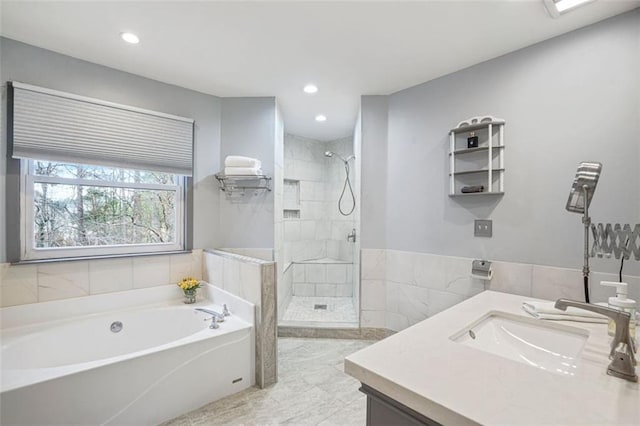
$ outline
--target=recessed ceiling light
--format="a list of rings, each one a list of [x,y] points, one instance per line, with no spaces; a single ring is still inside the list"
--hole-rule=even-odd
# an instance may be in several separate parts
[[[128,32],[124,32],[120,34],[121,38],[125,41],[132,44],[137,44],[141,41],[140,40],[138,36],[132,33]]]
[[[589,2],[594,0],[544,0],[545,5],[552,17],[556,18],[572,9]]]
[[[318,91],[318,87],[316,85],[312,84],[307,84],[303,89],[305,93],[312,94],[316,93]]]
[[[320,115],[316,115],[315,120],[318,122],[323,122],[327,120],[327,117],[325,115],[319,114]]]

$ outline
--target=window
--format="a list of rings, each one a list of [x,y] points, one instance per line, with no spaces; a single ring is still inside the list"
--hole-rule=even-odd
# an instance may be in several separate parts
[[[22,205],[22,227],[21,250],[23,260],[170,251],[184,249],[185,183],[186,178],[175,174],[30,159],[22,161],[23,178]]]
[[[187,233],[190,211],[187,187],[193,172],[194,119],[182,117],[13,81],[8,84],[8,138],[10,154],[7,164],[13,175],[20,174],[20,187],[15,181],[8,184],[7,216],[12,224],[20,220],[20,226],[7,228],[8,256],[12,261],[161,252],[183,250],[189,245],[190,237]]]

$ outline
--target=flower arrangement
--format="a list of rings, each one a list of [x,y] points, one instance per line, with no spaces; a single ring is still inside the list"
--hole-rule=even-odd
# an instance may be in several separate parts
[[[183,290],[185,298],[184,304],[191,304],[196,302],[196,293],[198,288],[200,288],[200,281],[191,277],[186,277],[176,284]]]
[[[185,278],[184,278],[179,282],[176,284],[184,291],[191,290],[195,290],[199,288],[200,288],[200,281],[191,277],[187,277]]]

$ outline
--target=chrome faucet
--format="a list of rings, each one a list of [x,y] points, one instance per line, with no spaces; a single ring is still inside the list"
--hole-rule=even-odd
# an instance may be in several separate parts
[[[615,322],[615,335],[611,344],[609,359],[612,360],[607,369],[607,374],[633,382],[638,382],[638,377],[635,371],[636,360],[634,354],[636,350],[634,341],[630,333],[629,324],[631,317],[629,313],[603,306],[595,305],[577,301],[565,299],[558,299],[555,304],[555,308],[565,311],[570,306],[601,314],[610,318]]]
[[[351,232],[348,234],[347,239],[348,242],[352,242],[355,243],[356,241],[356,230],[354,227]]]
[[[225,319],[225,315],[209,309],[203,308],[195,308],[195,311],[203,312],[207,314],[212,315],[212,317],[216,319],[217,322],[223,322]]]

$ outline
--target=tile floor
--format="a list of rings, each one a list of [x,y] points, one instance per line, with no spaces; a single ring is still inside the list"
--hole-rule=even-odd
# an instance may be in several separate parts
[[[375,342],[360,340],[319,339],[280,338],[278,342],[279,354],[279,383],[265,389],[251,388],[200,408],[164,424],[164,426],[229,425],[311,425],[334,426],[364,425],[366,418],[366,397],[358,390],[360,383],[343,372],[343,361],[346,356]]]
[[[280,325],[295,325],[301,322],[343,323],[350,323],[357,326],[358,320],[352,297],[315,297],[293,296],[284,314]],[[327,309],[314,309],[315,305],[326,305]]]

